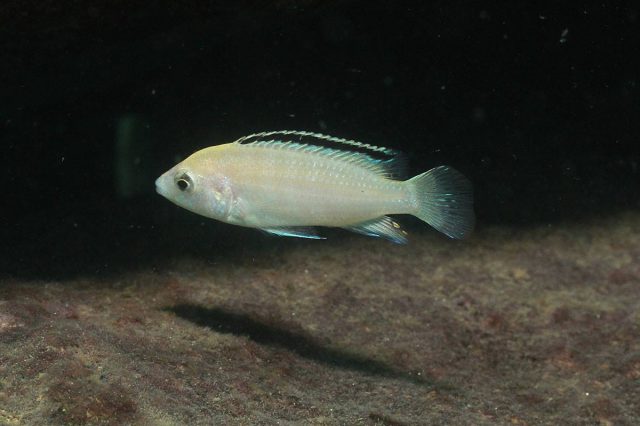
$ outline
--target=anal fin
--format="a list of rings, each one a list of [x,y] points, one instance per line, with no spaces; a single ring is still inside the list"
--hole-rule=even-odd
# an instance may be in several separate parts
[[[279,236],[292,237],[304,238],[311,239],[325,239],[325,237],[319,236],[316,231],[314,227],[276,227],[272,228],[260,228],[265,232]]]
[[[384,238],[398,244],[407,244],[406,232],[402,230],[399,224],[391,218],[387,216],[382,216],[382,217],[350,226],[345,228],[345,229],[365,235]]]

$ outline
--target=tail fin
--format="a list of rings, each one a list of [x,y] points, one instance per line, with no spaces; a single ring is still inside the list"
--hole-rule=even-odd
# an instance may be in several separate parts
[[[418,210],[413,214],[439,231],[452,238],[459,239],[465,238],[473,229],[475,221],[473,210],[473,195],[471,183],[459,172],[449,166],[439,166],[410,179],[406,182],[412,186],[417,199]]]

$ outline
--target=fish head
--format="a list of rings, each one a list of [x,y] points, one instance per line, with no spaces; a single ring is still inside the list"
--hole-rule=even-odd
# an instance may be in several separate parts
[[[155,181],[156,192],[175,204],[197,214],[224,221],[228,218],[233,201],[233,193],[229,179],[224,174],[217,165],[218,163],[214,158],[210,158],[201,151],[192,155],[163,174]]]

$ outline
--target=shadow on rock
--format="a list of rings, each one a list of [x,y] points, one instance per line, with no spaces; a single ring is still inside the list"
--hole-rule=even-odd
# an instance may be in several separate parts
[[[382,362],[344,351],[325,347],[316,342],[310,337],[298,332],[294,332],[285,328],[286,324],[275,324],[268,320],[253,318],[248,315],[235,313],[218,308],[207,308],[195,305],[178,305],[165,309],[180,317],[200,326],[208,327],[221,333],[245,336],[259,344],[271,347],[278,347],[292,352],[301,357],[336,368],[354,371],[371,375],[403,380],[420,385],[442,388],[449,388],[449,386],[412,373],[400,371]]]

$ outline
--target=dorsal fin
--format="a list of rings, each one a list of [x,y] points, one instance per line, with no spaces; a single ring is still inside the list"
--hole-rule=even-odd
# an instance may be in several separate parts
[[[376,146],[360,142],[307,131],[282,130],[284,131],[276,131],[262,132],[242,137],[234,142],[238,144],[290,149],[308,152],[346,161],[353,163],[390,178],[401,179],[406,178],[406,159],[401,152],[389,148]]]
[[[376,146],[352,140],[306,131],[284,130],[282,131],[276,131],[262,132],[242,137],[235,142],[241,144],[247,144],[255,142],[271,140],[283,142],[290,142],[327,147],[332,147],[327,145],[341,144],[346,146],[341,147],[341,149],[351,151],[373,153],[371,154],[385,156],[388,158],[400,154],[400,152],[389,148]]]

